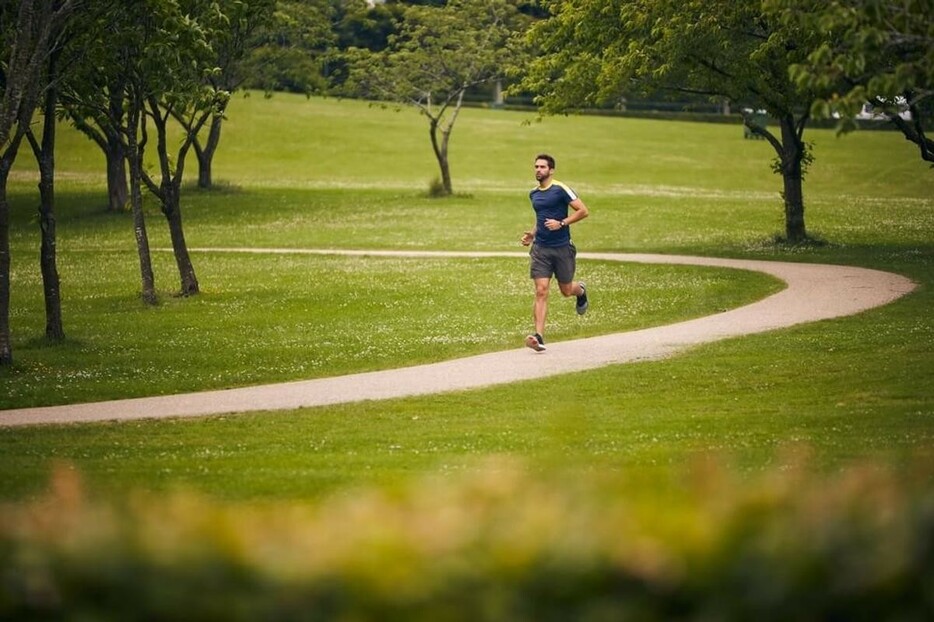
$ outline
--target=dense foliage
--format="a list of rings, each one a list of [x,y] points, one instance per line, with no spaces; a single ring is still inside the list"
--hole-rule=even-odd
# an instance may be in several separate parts
[[[616,477],[533,474],[514,463],[491,462],[462,476],[422,481],[397,490],[369,489],[311,506],[242,507],[224,505],[188,495],[134,495],[117,502],[89,498],[73,470],[60,468],[47,495],[33,502],[0,507],[0,616],[5,619],[188,620],[631,620],[922,620],[934,615],[930,586],[934,576],[934,496],[929,463],[904,478],[874,467],[854,468],[832,476],[810,476],[793,461],[778,470],[744,482],[712,465],[699,464],[686,481],[687,493],[659,498]]]
[[[822,43],[802,62],[792,65],[791,72],[798,84],[817,90],[822,95],[812,105],[812,113],[823,118],[836,117],[839,131],[847,132],[856,128],[855,118],[868,107],[871,114],[895,124],[905,137],[916,145],[923,160],[934,163],[934,141],[927,135],[934,117],[934,0],[910,0],[902,2],[887,0],[838,0],[804,12],[800,0],[769,0],[768,4],[781,8],[788,23],[822,33]]]

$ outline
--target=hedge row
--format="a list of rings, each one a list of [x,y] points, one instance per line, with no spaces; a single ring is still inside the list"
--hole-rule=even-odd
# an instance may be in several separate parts
[[[593,108],[570,110],[568,114],[587,116],[615,117],[664,121],[681,121],[710,123],[743,126],[743,116],[737,112],[728,114],[700,109],[678,109],[646,106],[642,107],[633,106],[625,110],[620,110],[613,108]],[[475,101],[465,102],[465,106],[478,108],[507,110],[534,113],[538,113],[539,109],[531,104],[507,100],[505,104],[497,105],[487,101]],[[893,123],[883,120],[855,119],[856,128],[862,131],[879,131],[899,133],[898,129]],[[837,120],[812,118],[808,122],[807,128],[836,129]],[[776,132],[778,127],[777,119],[769,117],[766,125]],[[925,127],[926,132],[933,128]]]
[[[508,462],[485,465],[461,476],[424,480],[397,487],[353,491],[314,503],[225,503],[190,494],[129,494],[118,499],[99,499],[87,494],[73,469],[59,468],[42,499],[0,506],[0,620],[403,620],[408,621],[689,620],[934,620],[934,472],[929,465],[895,473],[883,468],[853,468],[828,476],[815,476],[810,468],[788,467],[757,477],[731,475],[730,470],[701,468],[685,481],[684,494],[662,493],[629,483],[623,475],[537,473]]]

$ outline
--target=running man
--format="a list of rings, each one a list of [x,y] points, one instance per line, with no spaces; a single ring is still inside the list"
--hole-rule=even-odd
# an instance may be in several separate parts
[[[576,296],[576,312],[582,315],[589,309],[585,283],[573,281],[576,269],[576,249],[570,238],[570,225],[586,218],[589,214],[588,208],[570,187],[554,179],[555,161],[551,155],[539,154],[534,161],[534,171],[538,186],[531,191],[529,195],[536,218],[534,229],[525,232],[521,239],[522,246],[532,245],[530,252],[530,275],[534,282],[535,294],[533,313],[535,332],[526,337],[526,345],[537,352],[546,351],[544,336],[551,277],[556,276],[561,294],[565,297]]]

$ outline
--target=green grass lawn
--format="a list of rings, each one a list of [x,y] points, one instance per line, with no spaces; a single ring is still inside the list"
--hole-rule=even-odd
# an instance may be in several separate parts
[[[934,294],[934,177],[906,142],[890,132],[865,132],[837,139],[829,129],[808,131],[817,157],[806,181],[807,224],[824,246],[787,248],[771,241],[783,228],[779,178],[768,171],[772,155],[764,142],[742,140],[742,127],[597,117],[553,117],[538,121],[528,113],[470,109],[457,121],[451,152],[456,197],[437,201],[424,195],[435,172],[424,119],[409,110],[382,109],[353,101],[256,96],[234,100],[215,167],[221,190],[183,195],[186,234],[191,248],[227,247],[519,251],[518,237],[533,219],[527,198],[534,154],[549,150],[558,160],[558,177],[578,189],[593,215],[573,232],[581,251],[685,253],[862,265],[906,274],[921,285],[914,293],[886,307],[851,317],[708,345],[669,360],[616,366],[565,377],[447,395],[303,410],[184,420],[0,429],[0,498],[20,499],[42,488],[52,464],[62,460],[76,465],[95,490],[188,488],[225,499],[307,499],[415,476],[464,471],[493,455],[511,455],[540,467],[615,472],[662,482],[710,454],[735,464],[740,473],[760,472],[781,462],[788,447],[808,446],[818,470],[871,460],[901,465],[934,448]],[[169,253],[155,253],[159,307],[142,307],[130,215],[104,215],[102,159],[81,136],[63,130],[57,158],[59,251],[67,342],[59,347],[44,344],[33,174],[24,154],[12,176],[13,330],[15,366],[0,371],[0,405],[16,407],[225,387],[387,368],[519,346],[530,322],[531,291],[524,259],[427,260],[192,252],[203,293],[191,300],[172,297],[178,283]],[[592,311],[582,319],[553,295],[549,338],[570,339],[671,322],[743,304],[774,291],[778,284],[761,275],[735,271],[581,261],[580,274],[593,289]],[[146,201],[152,246],[169,247],[166,226],[151,198]]]

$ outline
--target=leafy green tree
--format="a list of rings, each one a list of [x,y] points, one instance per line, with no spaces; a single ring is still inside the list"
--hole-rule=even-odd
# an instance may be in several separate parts
[[[537,93],[537,101],[547,113],[614,102],[629,94],[644,94],[656,90],[705,96],[714,101],[726,100],[747,112],[743,121],[752,132],[767,139],[777,154],[773,169],[782,176],[786,239],[794,244],[806,239],[802,180],[811,157],[803,136],[815,95],[790,79],[789,66],[804,61],[820,42],[816,32],[790,26],[757,0],[556,0],[550,7],[553,16],[534,25],[529,40],[542,50],[518,88]],[[778,134],[759,123],[752,112],[764,108],[778,123]],[[801,6],[820,6],[820,0],[801,0]]]
[[[215,91],[231,94],[240,88],[248,77],[243,63],[253,49],[260,45],[255,33],[272,20],[276,0],[223,0],[219,3],[220,11],[213,14],[219,21],[211,30],[211,46],[215,55],[216,70],[208,73],[206,79],[208,83]],[[209,188],[213,185],[212,167],[214,156],[219,146],[222,126],[227,110],[228,97],[217,101],[211,116],[206,139],[202,143],[197,132],[192,143],[198,164],[198,187]],[[176,116],[177,122],[185,124],[187,120],[182,116]],[[197,13],[212,15],[202,8]],[[186,132],[194,129],[186,126]]]
[[[794,27],[818,30],[826,35],[824,41],[801,62],[790,66],[792,77],[804,88],[816,90],[823,95],[812,104],[812,114],[821,118],[838,117],[838,130],[845,133],[857,128],[854,118],[866,103],[871,104],[874,112],[885,115],[918,149],[922,160],[934,163],[934,140],[926,134],[934,119],[934,0],[833,0],[812,11],[802,10],[801,0],[769,0],[770,4],[783,12],[785,20]]]
[[[336,7],[333,19],[333,28],[336,38],[335,47],[327,56],[324,68],[329,90],[340,92],[346,91],[350,68],[347,50],[356,49],[364,49],[376,52],[384,50],[388,47],[390,36],[396,34],[399,26],[402,22],[407,5],[400,2],[390,2],[370,4],[364,0],[337,1],[331,4]]]
[[[113,141],[120,147],[112,156],[117,160],[123,152],[130,169],[130,193],[141,273],[143,301],[152,304],[156,302],[154,281],[140,188],[144,186],[157,198],[168,225],[183,295],[198,294],[199,286],[185,241],[180,196],[186,158],[198,134],[213,115],[219,114],[229,95],[209,80],[218,73],[218,52],[212,44],[229,35],[230,25],[219,3],[200,0],[99,0],[103,13],[97,24],[100,28],[85,28],[86,60],[71,71],[66,82],[71,87],[66,102],[71,118],[84,130],[94,125],[100,129],[102,149]],[[157,164],[155,171],[147,170],[142,163],[146,146],[152,146]],[[169,139],[170,127],[177,121],[181,128],[181,136],[177,144]],[[155,135],[154,145],[149,141],[151,129]]]
[[[141,299],[147,304],[156,304],[155,281],[142,202],[142,154],[138,141],[141,117],[144,77],[143,50],[155,45],[154,29],[148,27],[156,5],[134,0],[85,0],[83,8],[72,20],[72,37],[68,44],[74,54],[62,74],[59,86],[61,107],[73,125],[99,146],[105,155],[108,192],[108,210],[123,211],[129,203],[132,211],[141,278]],[[128,186],[127,166],[130,170]]]
[[[198,285],[184,239],[180,208],[180,189],[185,157],[192,146],[193,133],[184,131],[178,154],[169,154],[168,120],[175,114],[184,119],[200,110],[199,131],[214,109],[203,102],[208,92],[215,96],[205,77],[215,68],[214,52],[208,41],[211,30],[224,26],[216,2],[204,7],[194,0],[182,8],[175,0],[88,0],[88,9],[79,16],[81,28],[77,44],[85,51],[80,61],[68,69],[62,80],[63,104],[74,124],[97,143],[107,155],[109,185],[125,182],[125,164],[129,165],[130,196],[142,283],[142,299],[149,304],[156,304],[155,282],[142,203],[142,186],[147,186],[159,200],[169,227],[184,294],[198,293]],[[156,151],[159,181],[155,180],[143,166],[143,154],[149,138],[149,123],[156,127]]]
[[[48,48],[38,80],[43,93],[41,107],[42,112],[41,136],[33,125],[27,127],[25,135],[36,158],[40,175],[38,220],[40,231],[40,267],[42,276],[46,321],[46,339],[51,343],[63,341],[65,337],[61,304],[60,276],[57,267],[57,226],[55,212],[55,161],[56,131],[61,93],[67,83],[73,84],[84,78],[74,75],[74,71],[85,59],[89,49],[84,34],[92,27],[99,25],[103,16],[112,11],[113,0],[83,0],[80,11],[69,12],[67,19],[60,20],[54,37],[49,40]]]
[[[218,4],[194,2],[189,6],[181,6],[173,0],[148,0],[152,12],[145,17],[146,27],[154,39],[140,52],[138,91],[138,103],[142,104],[141,141],[144,146],[148,140],[148,124],[152,122],[156,135],[155,153],[158,163],[158,173],[154,175],[145,170],[140,171],[146,186],[158,199],[167,222],[181,283],[180,295],[187,296],[198,294],[200,289],[185,239],[181,207],[181,190],[186,159],[198,134],[210,118],[225,107],[230,94],[213,86],[205,78],[216,70],[216,53],[211,43],[215,39],[217,29],[226,27]],[[169,130],[173,118],[181,126],[182,135],[175,149],[170,147]],[[190,13],[190,9],[203,9],[198,15]]]
[[[334,46],[336,34],[332,28],[336,10],[328,0],[278,0],[275,4],[275,11],[255,32],[251,41],[251,48],[241,64],[245,87],[262,90],[267,92],[280,91],[299,93],[308,95],[325,91],[327,86],[325,65]]]
[[[449,141],[466,92],[473,87],[484,84],[503,76],[506,66],[521,54],[518,38],[524,22],[513,4],[505,0],[452,0],[442,7],[414,6],[406,11],[398,33],[390,36],[388,48],[377,52],[359,49],[349,51],[352,67],[349,83],[353,85],[355,94],[374,99],[414,106],[428,119],[431,145],[439,167],[441,183],[440,194],[451,195],[453,190],[449,159]]]
[[[8,176],[47,82],[43,82],[49,53],[55,48],[65,22],[75,8],[75,3],[70,0],[1,0],[0,5],[0,365],[10,365],[14,361],[10,329],[10,278],[11,264],[9,218],[10,207],[7,196]]]
[[[390,36],[395,33],[406,9],[406,5],[398,2],[390,3],[369,4],[364,0],[350,0],[338,3],[335,30],[337,34],[337,45],[339,49],[363,48],[378,52],[388,46]]]
[[[122,0],[84,0],[83,9],[73,17],[69,42],[70,56],[60,80],[59,89],[60,106],[71,123],[97,145],[105,156],[108,194],[107,210],[119,213],[126,208],[130,197],[127,181],[127,149],[125,135],[127,112],[127,80],[132,73],[130,65],[139,45],[140,32],[137,9],[143,5],[129,4]]]
[[[143,50],[159,48],[158,42],[163,39],[159,30],[151,25],[156,7],[130,0],[103,0],[98,15],[82,15],[100,26],[81,29],[92,37],[84,42],[87,60],[72,68],[65,83],[71,87],[64,105],[74,124],[97,142],[107,156],[108,185],[112,209],[123,209],[127,192],[133,215],[133,229],[137,250],[141,281],[141,300],[151,306],[158,302],[142,197],[144,139],[140,140],[148,63]],[[114,205],[114,186],[122,187],[123,203]],[[129,169],[129,188],[125,188],[127,165]],[[103,33],[98,38],[91,33]]]

